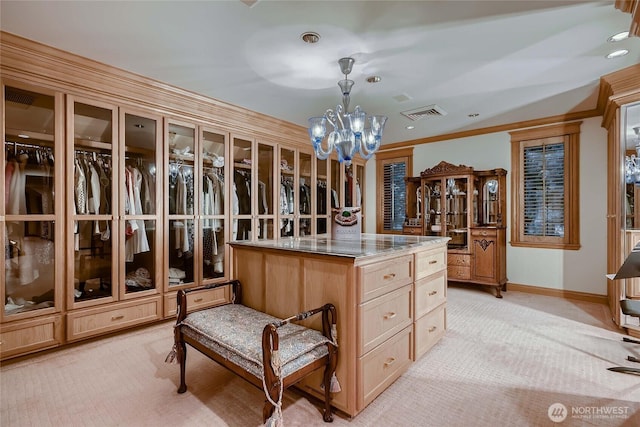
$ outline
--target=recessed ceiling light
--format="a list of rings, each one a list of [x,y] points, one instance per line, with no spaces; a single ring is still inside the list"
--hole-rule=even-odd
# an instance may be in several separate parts
[[[306,32],[301,35],[301,39],[306,43],[310,44],[314,44],[318,42],[320,38],[320,34],[313,32]]]
[[[623,56],[628,54],[630,52],[626,49],[621,49],[612,52],[605,56],[606,59],[611,59]]]
[[[613,35],[608,38],[607,41],[610,42],[617,42],[628,38],[629,36],[629,31],[625,31]]]
[[[479,116],[479,113],[472,113],[467,115],[469,116],[467,117],[474,118]]]
[[[369,83],[377,83],[381,81],[381,77],[379,76],[371,76],[366,79],[366,81]]]
[[[416,127],[412,125],[410,125],[405,127],[407,128],[405,129],[410,130],[412,130]]]

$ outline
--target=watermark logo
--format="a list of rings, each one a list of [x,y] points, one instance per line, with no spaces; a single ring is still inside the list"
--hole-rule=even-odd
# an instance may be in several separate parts
[[[561,403],[553,403],[548,409],[548,418],[555,423],[560,423],[564,421],[567,417],[568,413],[566,406]]]
[[[588,419],[592,420],[603,419],[626,419],[629,415],[629,407],[625,406],[572,406],[570,411],[566,406],[561,403],[555,403],[550,405],[547,412],[549,419],[555,423],[560,423],[569,417],[573,419]]]

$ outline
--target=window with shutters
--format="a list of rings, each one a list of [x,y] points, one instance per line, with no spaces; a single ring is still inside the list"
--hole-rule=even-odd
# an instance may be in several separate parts
[[[580,122],[577,122],[511,132],[512,163],[511,208],[512,212],[511,241],[512,246],[525,246],[570,249],[579,249],[579,174],[579,146]]]
[[[376,194],[377,206],[377,233],[401,234],[406,212],[406,197],[405,176],[411,176],[412,170],[412,164],[413,148],[376,153],[377,171],[376,170],[377,178]]]

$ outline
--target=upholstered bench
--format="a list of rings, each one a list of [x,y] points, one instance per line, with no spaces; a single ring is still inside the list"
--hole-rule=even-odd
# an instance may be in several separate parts
[[[178,291],[178,310],[177,321],[174,331],[175,345],[167,360],[177,359],[180,365],[180,384],[177,393],[184,393],[187,388],[185,381],[186,359],[186,343],[255,385],[262,388],[266,397],[263,409],[263,423],[276,424],[282,420],[281,405],[283,390],[294,384],[313,371],[323,368],[324,406],[323,420],[327,422],[333,421],[331,405],[331,392],[340,389],[334,374],[337,363],[336,324],[336,310],[332,304],[297,314],[286,319],[280,319],[240,304],[241,288],[238,280]],[[188,313],[187,294],[221,286],[231,286],[232,295],[231,303]],[[292,323],[322,313],[322,332]]]

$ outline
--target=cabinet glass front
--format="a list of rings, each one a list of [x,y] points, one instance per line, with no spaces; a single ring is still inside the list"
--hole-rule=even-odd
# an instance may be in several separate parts
[[[297,190],[295,186],[294,171],[295,173],[295,151],[286,149],[280,149],[280,174],[281,178],[279,196],[279,212],[280,216],[279,233],[280,237],[295,236],[295,222],[296,202],[298,198],[296,195]]]
[[[169,234],[168,238],[169,268],[168,280],[169,286],[194,282],[194,258],[196,238],[195,208],[195,169],[195,128],[170,123],[169,127],[168,184],[168,208],[169,214],[167,231]]]
[[[311,220],[312,208],[312,202],[314,195],[311,185],[312,181],[311,179],[312,159],[311,154],[307,153],[299,153],[299,186],[298,190],[299,198],[299,236],[306,236],[312,234],[312,224]]]
[[[4,151],[1,156],[6,169],[0,177],[3,183],[4,195],[0,203],[0,214],[4,214],[4,221],[0,221],[0,236],[4,242],[5,258],[3,277],[4,315],[11,315],[51,307],[55,305],[55,288],[56,252],[54,226],[55,208],[54,173],[55,159],[54,153],[55,135],[55,100],[52,96],[12,87],[6,86],[4,101]]]
[[[446,199],[446,224],[447,236],[451,238],[449,242],[449,248],[461,248],[467,246],[468,230],[469,225],[467,222],[467,202],[468,178],[447,178],[444,183],[446,187],[445,195]]]
[[[116,296],[112,287],[113,273],[118,262],[113,259],[114,234],[112,217],[115,207],[113,196],[114,168],[113,154],[114,150],[114,109],[74,102],[73,109],[74,155],[70,161],[73,165],[73,222],[74,256],[73,260],[74,282],[74,298],[76,302],[94,298]]]
[[[239,138],[234,138],[232,147],[234,164],[232,194],[233,197],[232,210],[233,219],[232,240],[246,240],[251,239],[252,219],[251,221],[252,207],[252,196],[251,192],[252,176],[252,158],[253,142]]]
[[[275,212],[273,200],[274,200],[274,192],[280,191],[280,185],[276,186],[274,182],[274,173],[275,151],[274,146],[267,144],[259,143],[257,150],[258,167],[257,168],[257,215],[258,221],[256,235],[251,238],[264,239],[274,239],[277,235],[274,229],[274,218]]]
[[[329,160],[322,160],[315,158],[316,166],[316,174],[317,178],[316,183],[316,205],[316,234],[323,234],[327,232],[327,224],[329,212],[328,207],[330,202],[329,197],[329,189],[327,185],[327,178],[329,175],[328,170]]]
[[[203,131],[201,143],[202,177],[200,214],[201,220],[202,272],[202,280],[224,277],[225,227],[224,221],[225,207],[225,187],[224,183],[225,175],[225,148],[226,140],[224,135],[208,131]]]
[[[156,156],[157,136],[156,132],[157,124],[155,120],[130,114],[125,114],[124,154],[125,166],[122,175],[125,190],[123,195],[124,199],[123,207],[124,233],[121,239],[124,243],[125,265],[125,275],[124,280],[126,293],[142,291],[155,288],[156,252],[155,244],[156,240],[156,219],[154,215],[157,211],[157,173]]]

